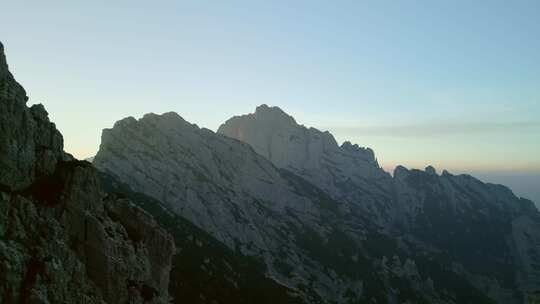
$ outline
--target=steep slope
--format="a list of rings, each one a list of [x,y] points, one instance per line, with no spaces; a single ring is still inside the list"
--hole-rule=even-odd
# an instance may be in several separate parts
[[[299,125],[279,108],[262,105],[256,109],[255,113],[231,118],[219,128],[218,132],[250,144],[257,152],[266,157],[275,165],[292,171],[327,191],[335,198],[356,206],[363,206],[372,217],[377,210],[381,213],[373,216],[395,236],[405,235],[422,251],[432,248],[431,253],[456,272],[464,274],[470,282],[501,303],[521,302],[523,298],[538,291],[540,287],[538,258],[540,230],[540,216],[532,202],[514,196],[510,190],[503,186],[486,184],[467,175],[455,176],[445,172],[439,176],[433,167],[428,167],[425,171],[411,170],[399,166],[394,173],[394,179],[381,173],[371,149],[345,143],[339,148],[330,134]],[[343,155],[348,155],[351,161],[343,161]],[[321,145],[319,138],[326,138]],[[381,206],[374,209],[369,206]]]
[[[169,209],[188,220],[238,253],[258,259],[265,265],[267,275],[280,284],[286,286],[310,303],[386,303],[405,302],[468,303],[491,303],[489,299],[457,274],[435,261],[429,261],[423,256],[415,256],[416,245],[403,238],[393,238],[368,217],[348,207],[348,203],[339,202],[314,185],[290,171],[278,168],[246,144],[188,123],[175,113],[166,113],[162,115],[148,114],[138,120],[130,117],[119,121],[112,128],[103,131],[100,149],[93,162],[98,168],[134,189],[161,202]],[[438,267],[424,267],[422,272],[418,268],[430,263]]]
[[[408,170],[402,167],[397,167],[394,174],[396,199],[399,206],[406,206],[406,214],[409,220],[408,231],[422,241],[440,249],[443,257],[449,263],[460,263],[454,271],[466,274],[471,282],[502,303],[510,303],[516,299],[520,301],[537,293],[540,288],[540,214],[531,201],[517,197],[507,188],[501,185],[486,184],[468,175],[453,175],[445,171],[439,176],[432,167],[425,171],[415,170]]]
[[[297,267],[298,273],[307,272],[319,277],[317,283],[327,282],[332,285],[332,279],[320,269],[320,265],[307,266],[301,259],[307,259],[293,239],[293,231],[302,231],[305,224],[322,233],[329,227],[320,227],[320,213],[325,211],[313,205],[312,201],[296,193],[294,188],[271,163],[255,153],[246,145],[189,124],[175,113],[167,113],[162,115],[148,114],[138,121],[132,118],[127,118],[116,123],[113,129],[104,130],[100,149],[94,160],[96,166],[106,172],[110,173],[131,187],[160,201],[229,247],[242,253],[261,258],[269,268],[269,274],[288,286],[293,286],[305,281],[308,277],[282,275],[274,265],[276,257],[283,257],[284,268]],[[300,223],[297,218],[304,219]]]
[[[164,304],[168,299],[167,289],[174,245],[172,239],[149,215],[126,200],[109,197],[101,190],[97,171],[89,163],[77,161],[63,151],[63,138],[50,121],[43,105],[26,106],[27,98],[25,91],[14,79],[7,66],[3,46],[0,42],[0,303],[118,303],[152,301]]]
[[[157,222],[174,236],[177,252],[173,257],[173,263],[169,291],[174,303],[188,303],[192,304],[217,303],[228,304],[247,303],[257,303],[264,304],[268,303],[295,304],[305,303],[291,290],[265,276],[265,265],[258,259],[246,256],[232,250],[211,236],[182,217],[175,214],[160,202],[141,193],[132,191],[129,186],[119,182],[109,175],[102,173],[101,179],[105,189],[117,197],[125,197],[130,199],[143,209],[154,216]]]
[[[250,145],[259,154],[271,161],[275,166],[289,170],[309,181],[331,195],[336,200],[348,203],[353,212],[366,215],[384,225],[393,220],[390,191],[391,187],[391,176],[380,168],[371,149],[365,148],[346,142],[339,146],[332,135],[328,132],[322,132],[316,129],[298,125],[294,119],[277,107],[269,107],[265,104],[257,107],[255,113],[231,118],[218,128],[218,133],[237,139]]]

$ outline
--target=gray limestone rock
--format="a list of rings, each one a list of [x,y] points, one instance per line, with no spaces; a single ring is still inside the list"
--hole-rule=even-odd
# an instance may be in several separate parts
[[[421,191],[431,191],[427,183],[414,176],[419,171],[422,177],[438,180],[443,178],[417,170],[412,172],[402,167],[396,169],[395,179],[380,172],[381,179],[368,176],[371,169],[377,177],[380,168],[372,161],[367,173],[360,171],[351,188],[335,186],[335,192],[317,187],[310,179],[299,176],[300,170],[279,167],[247,144],[235,139],[200,128],[184,120],[177,113],[166,113],[162,115],[148,114],[138,120],[131,117],[118,121],[113,128],[104,130],[100,149],[93,162],[96,167],[143,193],[163,203],[176,213],[207,232],[230,248],[265,262],[269,277],[301,295],[306,302],[347,303],[351,300],[368,301],[375,299],[381,303],[409,302],[462,303],[469,294],[474,294],[478,303],[489,302],[488,293],[482,293],[476,279],[492,274],[471,268],[471,273],[455,273],[448,269],[453,257],[466,262],[468,257],[445,255],[447,248],[440,241],[419,233],[418,229],[430,231],[418,221],[425,200],[417,201],[417,196],[425,196]],[[353,176],[373,159],[373,153],[346,142],[342,147],[330,145],[336,151],[336,159],[346,159],[341,163],[360,164],[339,176]],[[264,109],[271,112],[269,120],[278,120],[280,124],[293,123],[294,119],[276,110]],[[386,256],[397,257],[396,262],[380,269],[375,264]],[[327,169],[335,173],[340,170],[331,167],[331,160],[324,160]],[[495,243],[507,236],[494,233]],[[374,207],[369,214],[360,212],[370,205]],[[500,294],[514,289],[502,285]],[[460,203],[473,198],[464,193]],[[456,280],[463,282],[459,290],[453,285]],[[401,201],[394,196],[399,193],[406,201]],[[289,154],[302,158],[301,154],[293,151]],[[352,197],[363,198],[357,202],[351,201]],[[368,193],[363,196],[353,196],[355,193]],[[386,183],[386,187],[376,187],[382,182]],[[451,232],[434,230],[437,234]],[[293,158],[277,158],[288,161]],[[473,230],[476,236],[481,230]],[[357,152],[363,156],[353,157]]]
[[[485,183],[466,175],[452,175],[445,169],[440,177],[432,166],[425,167],[425,171],[407,169],[402,166],[396,167],[392,178],[379,168],[372,150],[345,141],[339,148],[331,134],[297,124],[293,118],[278,108],[262,105],[252,114],[233,117],[220,126],[218,132],[251,145],[255,151],[272,162],[275,166],[289,170],[318,186],[338,201],[348,203],[341,209],[348,209],[356,216],[367,216],[395,236],[406,236],[413,245],[421,247],[416,251],[431,251],[431,255],[439,251],[451,252],[444,258],[462,263],[468,271],[467,275],[471,283],[501,303],[517,302],[540,289],[540,284],[536,253],[540,251],[537,240],[540,235],[540,216],[532,202],[516,197],[507,187]],[[492,284],[479,283],[488,281]]]
[[[369,216],[383,225],[391,222],[393,214],[389,213],[391,200],[391,176],[380,167],[371,149],[346,142],[339,146],[333,136],[328,132],[322,132],[314,128],[310,128],[297,124],[295,120],[279,108],[261,105],[251,114],[231,118],[219,127],[218,133],[237,139],[250,145],[259,154],[271,161],[275,166],[289,170],[314,184],[328,193],[335,199],[347,203],[352,212]]]
[[[127,303],[167,303],[169,275],[174,246],[171,236],[157,225],[151,217],[125,200],[109,196],[102,190],[97,170],[87,162],[74,160],[70,155],[63,152],[63,143],[61,134],[49,120],[43,105],[26,106],[27,97],[23,89],[13,78],[7,67],[2,45],[0,43],[0,303]]]

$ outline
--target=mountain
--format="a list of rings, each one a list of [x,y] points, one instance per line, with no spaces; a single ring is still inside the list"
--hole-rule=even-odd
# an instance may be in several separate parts
[[[255,113],[231,118],[216,133],[187,122],[176,113],[148,114],[138,120],[129,116],[103,132],[100,149],[92,163],[77,160],[63,151],[63,139],[42,105],[25,106],[29,98],[8,70],[3,47],[0,43],[0,298],[2,303],[271,303],[538,303],[540,299],[540,214],[531,201],[517,197],[507,187],[483,182],[468,175],[438,174],[432,166],[420,171],[397,166],[392,177],[379,167],[373,151],[347,142],[339,146],[331,134],[302,126],[280,108],[261,105]]]
[[[408,213],[412,218],[410,227],[405,230],[421,241],[439,248],[456,272],[464,273],[473,284],[501,303],[522,302],[530,295],[537,293],[540,283],[540,261],[539,257],[540,241],[540,217],[537,209],[531,201],[517,197],[505,186],[484,183],[468,175],[453,175],[445,171],[440,176],[433,171],[408,170],[399,166],[394,173],[396,202],[406,205],[413,211]],[[457,268],[456,261],[460,264]]]
[[[334,205],[325,197],[310,199],[299,189],[303,184],[295,183],[247,145],[190,124],[174,113],[166,113],[162,115],[149,114],[138,120],[127,118],[116,123],[113,129],[103,131],[101,147],[93,162],[96,166],[137,190],[162,202],[176,213],[187,219],[235,251],[261,259],[268,269],[268,275],[287,286],[316,285],[318,290],[327,290],[333,297],[337,288],[343,289],[343,295],[352,283],[336,281],[320,264],[303,262],[314,259],[307,250],[301,248],[295,237],[299,238],[304,234],[315,237],[333,231],[329,223],[321,222],[321,216],[331,217],[333,211],[323,207]],[[314,301],[319,295],[297,289],[307,299]]]
[[[87,162],[77,160],[63,151],[63,139],[41,104],[26,107],[27,93],[14,79],[7,66],[3,45],[0,45],[0,303],[127,303],[167,303],[171,259],[175,247],[171,236],[157,224],[149,214],[136,207],[129,200],[108,196],[100,185],[99,172]]]
[[[269,303],[300,304],[304,303],[293,291],[265,276],[265,266],[259,260],[245,256],[230,249],[204,231],[168,210],[161,202],[134,191],[111,176],[97,171],[88,161],[79,161],[63,151],[62,135],[48,119],[48,115],[41,104],[26,108],[26,93],[9,72],[2,52],[0,68],[0,246],[0,303],[171,303]]]
[[[249,144],[260,154],[266,156],[274,165],[291,171],[325,190],[335,198],[360,207],[395,235],[408,235],[417,241],[437,247],[449,264],[460,263],[459,272],[465,273],[470,282],[501,303],[516,301],[538,290],[540,283],[538,257],[540,218],[537,210],[531,201],[517,197],[507,188],[500,185],[486,184],[468,175],[455,176],[445,171],[439,176],[433,167],[429,167],[424,171],[407,169],[401,166],[397,167],[392,178],[381,171],[370,148],[361,148],[346,142],[339,148],[330,134],[299,125],[279,108],[262,105],[256,109],[255,113],[231,118],[220,127],[218,132]],[[373,206],[379,206],[379,215],[373,215]],[[377,191],[386,193],[377,197]]]
[[[279,108],[262,105],[256,108],[255,113],[231,118],[225,123],[220,126],[217,132],[249,144],[256,152],[272,162],[276,167],[286,169],[314,184],[340,202],[345,202],[352,212],[368,216],[382,225],[393,221],[391,187],[391,176],[380,167],[371,149],[362,147],[346,142],[339,146],[333,136],[328,132],[322,132],[314,128],[307,128],[296,123],[295,119],[284,112]]]
[[[169,294],[173,297],[172,302],[177,303],[203,304],[208,303],[253,303],[268,304],[272,303],[293,304],[300,304],[305,303],[294,291],[265,276],[265,265],[258,259],[244,255],[229,248],[184,218],[177,215],[160,202],[139,192],[136,192],[110,175],[102,173],[100,178],[103,186],[108,192],[117,197],[128,198],[138,206],[154,216],[157,222],[173,235],[177,250],[172,259],[172,268],[170,276]]]
[[[117,180],[160,203],[177,217],[187,220],[234,252],[257,259],[265,265],[267,277],[292,291],[307,303],[391,303],[408,301],[414,303],[518,303],[538,289],[536,262],[538,213],[529,201],[517,198],[505,187],[485,184],[469,176],[438,175],[432,167],[422,171],[397,167],[394,178],[380,169],[371,150],[350,144],[337,145],[330,134],[298,126],[292,118],[279,109],[262,106],[259,118],[267,125],[258,129],[257,120],[248,114],[249,122],[238,121],[236,126],[222,126],[219,131],[232,130],[230,134],[248,134],[257,141],[253,145],[191,124],[172,111],[163,115],[149,114],[138,120],[130,117],[118,121],[113,128],[104,130],[100,149],[94,160],[94,165]],[[284,145],[283,139],[296,143]]]

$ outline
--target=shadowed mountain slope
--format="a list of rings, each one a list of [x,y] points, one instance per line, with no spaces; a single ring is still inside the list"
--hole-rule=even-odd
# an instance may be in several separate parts
[[[506,186],[487,184],[467,175],[455,176],[445,171],[439,176],[433,167],[428,167],[425,171],[411,170],[398,166],[392,178],[380,169],[371,149],[358,147],[347,142],[339,147],[329,133],[298,125],[294,119],[278,108],[261,105],[254,113],[231,118],[220,127],[218,132],[249,144],[260,154],[268,158],[274,165],[291,171],[327,191],[334,199],[346,202],[350,207],[370,216],[387,231],[396,236],[407,235],[419,242],[436,249],[449,265],[460,264],[454,271],[464,273],[471,283],[502,303],[517,301],[537,291],[540,285],[539,260],[540,215],[531,201],[516,197]]]
[[[349,163],[357,162],[370,168],[370,173],[359,172],[360,180],[366,183],[354,190],[365,192],[368,204],[375,207],[364,209],[364,201],[352,202],[337,193],[316,185],[314,180],[304,177],[290,168],[280,168],[246,144],[189,123],[175,113],[166,113],[162,115],[148,114],[141,119],[127,118],[117,122],[112,129],[104,129],[100,150],[93,161],[96,166],[134,189],[161,202],[174,213],[186,219],[233,250],[262,261],[269,277],[292,290],[309,303],[362,303],[370,301],[375,303],[412,302],[439,303],[491,303],[493,299],[500,301],[507,300],[516,302],[520,298],[512,277],[509,284],[492,279],[490,287],[498,294],[490,293],[480,282],[491,279],[491,273],[458,271],[465,266],[428,237],[416,234],[417,212],[411,197],[411,207],[396,208],[398,191],[416,191],[413,183],[398,184],[393,178],[380,169],[368,151],[352,146],[352,154],[367,154],[362,160],[342,160]],[[407,228],[396,234],[397,224],[395,214],[408,219]],[[379,217],[373,217],[379,197],[383,208]],[[335,188],[345,191],[350,188]],[[361,213],[369,209],[372,213]]]
[[[88,163],[79,161],[64,152],[62,135],[49,120],[47,113],[42,105],[25,106],[28,99],[24,90],[14,79],[8,69],[2,44],[0,44],[0,303],[112,303],[141,302],[167,303],[169,298],[167,289],[174,245],[171,236],[158,225],[149,214],[136,207],[127,200],[110,197],[101,188],[97,170]]]

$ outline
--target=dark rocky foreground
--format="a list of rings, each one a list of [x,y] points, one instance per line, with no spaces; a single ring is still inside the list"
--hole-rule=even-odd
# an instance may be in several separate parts
[[[108,195],[102,189],[97,170],[88,162],[77,161],[63,151],[63,139],[42,105],[26,106],[27,98],[25,91],[13,78],[7,66],[3,47],[0,43],[0,303],[128,303],[166,303],[169,297],[167,290],[171,266],[171,259],[175,251],[173,238],[156,223],[150,215],[132,204],[129,200]]]

